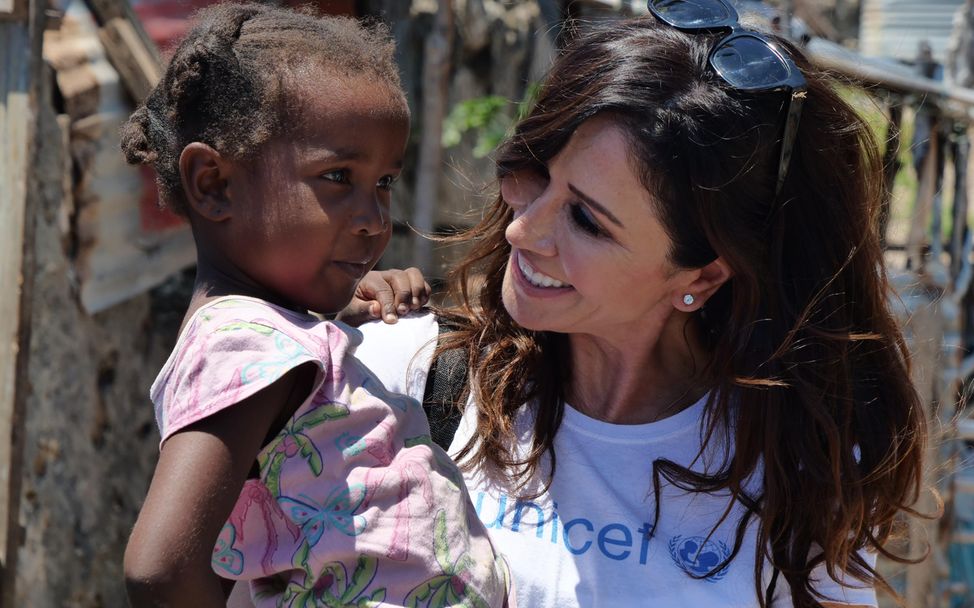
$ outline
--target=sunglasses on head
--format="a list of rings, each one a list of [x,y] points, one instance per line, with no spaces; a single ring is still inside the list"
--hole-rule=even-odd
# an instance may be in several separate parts
[[[709,65],[718,76],[735,89],[750,92],[790,91],[787,116],[781,141],[781,149],[775,193],[776,198],[782,189],[792,154],[806,91],[806,82],[796,64],[780,46],[771,39],[742,27],[736,10],[726,0],[649,0],[648,9],[657,20],[669,26],[688,32],[729,32],[715,43],[709,54]]]

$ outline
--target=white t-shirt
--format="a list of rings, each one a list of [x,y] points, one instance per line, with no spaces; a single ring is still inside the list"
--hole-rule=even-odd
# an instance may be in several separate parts
[[[497,549],[505,555],[512,569],[520,608],[626,606],[733,608],[759,606],[753,583],[756,521],[751,523],[738,554],[724,570],[712,570],[730,554],[742,508],[735,504],[730,516],[710,535],[728,504],[727,493],[721,496],[686,493],[661,479],[662,498],[657,528],[653,528],[655,502],[652,471],[654,459],[664,458],[686,467],[697,456],[701,444],[700,427],[705,405],[703,400],[673,416],[650,424],[618,425],[592,419],[566,404],[564,418],[555,438],[556,472],[549,489],[536,499],[520,500],[502,484],[480,470],[465,475],[471,498]],[[355,353],[391,390],[422,399],[438,327],[432,315],[406,317],[393,326],[375,322],[361,327],[365,339]],[[822,569],[816,588],[834,602],[876,606],[875,590],[837,584]],[[472,435],[475,404],[469,403],[449,453],[456,454]],[[526,405],[517,419],[519,449],[526,450],[531,444],[532,409]],[[790,593],[783,577],[778,578],[773,606],[791,607]],[[762,590],[770,582],[771,570],[766,566]],[[696,462],[693,470],[708,470],[706,462]]]

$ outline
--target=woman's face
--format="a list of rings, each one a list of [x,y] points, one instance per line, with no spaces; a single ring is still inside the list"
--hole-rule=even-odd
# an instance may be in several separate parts
[[[625,133],[608,118],[598,116],[582,124],[563,149],[547,166],[547,174],[522,171],[501,180],[502,197],[515,213],[505,233],[512,248],[503,283],[503,303],[515,321],[528,329],[639,340],[645,331],[657,331],[674,310],[674,302],[680,300],[693,272],[676,269],[667,258],[671,243],[655,213],[652,198],[637,176]]]

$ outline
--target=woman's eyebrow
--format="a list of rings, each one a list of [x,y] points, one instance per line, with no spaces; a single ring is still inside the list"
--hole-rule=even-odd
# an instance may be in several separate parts
[[[582,192],[570,183],[567,188],[600,214],[604,216],[619,227],[624,228],[622,222],[603,205]]]

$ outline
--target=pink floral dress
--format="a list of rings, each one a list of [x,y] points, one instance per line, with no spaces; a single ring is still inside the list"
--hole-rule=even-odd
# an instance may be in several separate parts
[[[350,337],[334,324],[250,298],[235,296],[217,299],[198,310],[187,324],[174,350],[150,390],[163,442],[178,430],[237,403],[268,386],[294,368],[310,361],[319,367],[315,388],[277,436],[258,453],[259,479],[248,479],[213,551],[212,568],[224,578],[251,581],[251,596],[258,607],[472,606],[488,608],[509,605],[510,579],[471,503],[459,471],[446,454],[431,442],[425,414],[416,400],[387,392],[373,374],[350,353]]]

